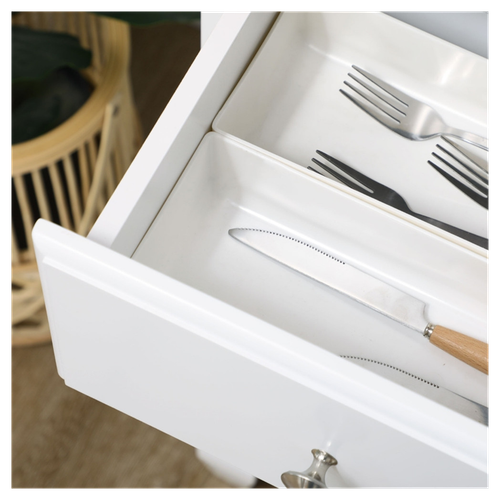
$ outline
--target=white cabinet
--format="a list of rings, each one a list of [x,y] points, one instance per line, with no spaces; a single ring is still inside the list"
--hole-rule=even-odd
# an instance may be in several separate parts
[[[298,157],[281,156],[278,132],[275,151],[262,142],[254,145],[247,138],[267,138],[251,126],[261,110],[248,108],[239,125],[233,119],[252,74],[239,81],[246,68],[258,66],[265,36],[280,31],[273,13],[223,15],[87,239],[48,222],[39,220],[33,232],[59,374],[69,386],[130,415],[275,486],[283,486],[280,475],[289,470],[305,470],[311,463],[311,449],[323,449],[339,461],[325,477],[329,487],[412,486],[487,486],[487,426],[350,362],[341,355],[369,357],[401,368],[485,405],[487,401],[487,377],[435,348],[422,337],[365,308],[259,256],[226,235],[229,228],[243,226],[284,231],[340,255],[365,270],[427,301],[429,318],[486,341],[486,254],[482,249],[414,221],[305,170],[299,159],[307,134],[287,149]],[[240,138],[222,127],[229,122],[249,136]],[[480,115],[481,102],[470,102],[467,109],[470,115]],[[374,14],[374,24],[383,27],[387,16]],[[448,100],[452,103],[461,93],[460,82]],[[226,102],[228,120],[222,111],[212,131],[212,123]],[[388,26],[405,32],[398,21],[390,20]],[[482,229],[477,212],[469,223]],[[302,36],[301,19],[293,20]],[[238,91],[228,98],[238,81]],[[481,69],[481,58],[472,60]]]

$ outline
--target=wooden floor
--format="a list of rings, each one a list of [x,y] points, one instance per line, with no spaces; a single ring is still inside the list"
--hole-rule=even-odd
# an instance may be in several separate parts
[[[214,476],[196,459],[194,449],[175,439],[67,387],[57,373],[51,344],[13,349],[12,360],[12,488],[226,488],[230,486]],[[200,32],[197,26],[165,25],[156,27],[132,29],[133,52],[131,70],[135,96],[145,135],[148,134],[198,52]],[[261,482],[256,487],[266,487]]]

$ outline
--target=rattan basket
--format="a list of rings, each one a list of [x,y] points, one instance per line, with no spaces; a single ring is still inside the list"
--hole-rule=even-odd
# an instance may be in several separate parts
[[[50,333],[44,308],[44,302],[36,264],[31,233],[35,221],[40,217],[59,224],[82,235],[86,235],[134,157],[142,142],[142,137],[131,90],[129,71],[130,49],[130,32],[127,23],[83,12],[26,12],[15,16],[15,23],[38,29],[61,31],[77,36],[83,46],[92,50],[92,66],[84,72],[95,88],[89,99],[72,117],[55,129],[35,139],[12,146],[12,191],[13,195],[12,242],[12,342],[15,346],[28,345],[50,341]]]

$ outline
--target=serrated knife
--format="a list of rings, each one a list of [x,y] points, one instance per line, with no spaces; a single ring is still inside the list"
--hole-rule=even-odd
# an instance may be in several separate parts
[[[295,238],[275,232],[250,228],[235,228],[229,230],[229,235],[252,248],[296,271],[336,290],[424,335],[432,344],[484,373],[488,374],[488,344],[445,327],[429,323],[425,316],[425,303],[418,299],[346,263],[339,259]]]
[[[482,424],[488,425],[488,419],[489,411],[487,407],[471,400],[463,397],[456,393],[398,368],[382,362],[355,356],[342,355],[341,357],[383,377],[457,412]]]

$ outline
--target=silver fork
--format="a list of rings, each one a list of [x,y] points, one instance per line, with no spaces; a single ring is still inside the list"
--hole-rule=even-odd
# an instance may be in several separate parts
[[[488,248],[488,239],[427,216],[413,212],[401,195],[392,189],[374,180],[335,158],[317,149],[316,153],[334,166],[337,170],[312,157],[312,162],[338,181],[355,190],[410,215],[460,237],[486,249]],[[307,168],[321,175],[328,176],[312,167]]]
[[[481,158],[475,157],[470,153],[455,143],[443,137],[447,144],[447,147],[437,144],[435,144],[440,153],[433,152],[432,156],[436,159],[437,163],[430,160],[427,161],[431,166],[462,192],[477,203],[487,209],[488,207],[489,187],[489,177],[487,164],[483,162]],[[457,174],[453,176],[453,172]]]
[[[362,100],[340,88],[340,92],[371,116],[390,129],[409,139],[416,140],[425,140],[439,136],[453,136],[488,151],[486,138],[472,133],[448,126],[434,109],[428,105],[411,97],[369,73],[354,65],[351,67],[375,85],[370,84],[351,73],[347,75],[362,87],[370,92],[369,94],[347,81],[343,83],[364,99]],[[366,103],[370,103],[373,107]]]

